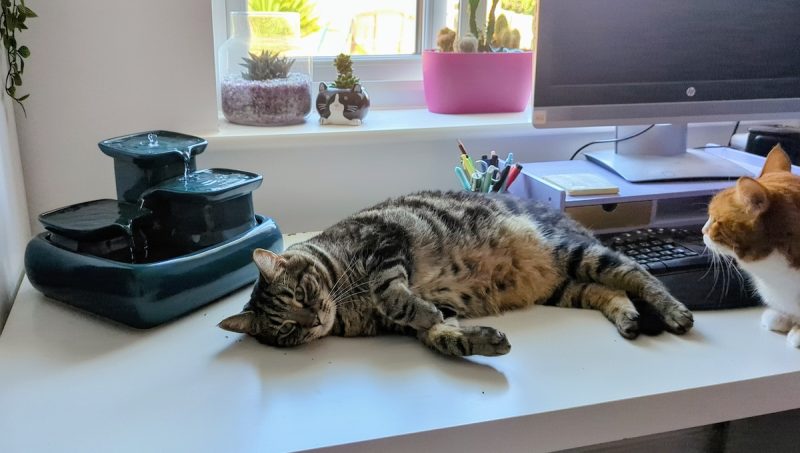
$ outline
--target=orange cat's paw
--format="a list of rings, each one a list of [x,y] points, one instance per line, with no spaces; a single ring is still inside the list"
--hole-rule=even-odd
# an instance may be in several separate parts
[[[763,327],[769,330],[784,333],[789,332],[793,325],[792,321],[787,316],[780,312],[771,308],[767,308],[763,313],[761,319],[761,323]]]
[[[789,345],[796,348],[800,348],[800,326],[795,325],[789,331],[787,335],[787,341]]]

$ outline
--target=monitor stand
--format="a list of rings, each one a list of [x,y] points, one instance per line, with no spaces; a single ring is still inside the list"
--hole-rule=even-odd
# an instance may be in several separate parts
[[[687,123],[659,125],[638,137],[617,143],[614,150],[586,152],[586,159],[617,174],[631,182],[649,182],[654,181],[735,179],[742,176],[753,176],[749,171],[734,163],[701,150],[686,149]],[[645,126],[617,127],[617,138],[629,136],[641,131]]]

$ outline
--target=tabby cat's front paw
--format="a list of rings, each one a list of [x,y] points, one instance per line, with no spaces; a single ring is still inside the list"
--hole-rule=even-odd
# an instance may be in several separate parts
[[[469,345],[471,354],[487,356],[497,356],[506,354],[511,351],[511,346],[505,334],[491,327],[473,326],[462,328],[462,332]]]
[[[434,305],[428,302],[422,301],[424,302],[417,302],[413,308],[413,315],[408,321],[408,325],[417,330],[426,330],[431,328],[436,325],[444,322],[444,317],[441,311]]]

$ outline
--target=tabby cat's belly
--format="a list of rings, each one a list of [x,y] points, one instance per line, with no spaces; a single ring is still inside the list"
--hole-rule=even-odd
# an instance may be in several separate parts
[[[527,306],[549,297],[562,279],[551,250],[535,230],[526,222],[507,222],[493,236],[466,246],[444,247],[444,253],[415,253],[415,269],[411,283],[412,289],[422,298],[463,316],[469,317],[491,315],[507,310]]]

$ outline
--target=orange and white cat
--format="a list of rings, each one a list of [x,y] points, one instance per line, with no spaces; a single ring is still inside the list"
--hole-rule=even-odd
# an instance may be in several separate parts
[[[761,175],[756,179],[745,177],[740,178],[735,186],[718,193],[712,200],[709,207],[709,218],[703,229],[705,243],[712,252],[735,258],[740,268],[746,271],[762,299],[768,307],[762,315],[762,324],[765,328],[787,334],[787,342],[794,347],[800,347],[800,177],[791,173],[791,160],[778,144],[768,155]]]

